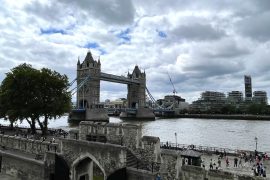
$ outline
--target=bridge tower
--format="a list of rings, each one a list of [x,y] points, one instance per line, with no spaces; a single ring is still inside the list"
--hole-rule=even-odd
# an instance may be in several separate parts
[[[94,60],[90,51],[89,50],[83,62],[81,64],[79,59],[78,58],[77,69],[77,86],[78,88],[81,83],[81,82],[88,78],[89,80],[85,83],[78,89],[77,96],[77,109],[85,109],[85,120],[102,121],[108,121],[109,117],[104,109],[103,105],[100,104],[100,82],[101,66],[100,59],[97,61]]]
[[[145,106],[145,101],[146,97],[145,93],[146,85],[146,76],[145,72],[141,72],[141,71],[137,65],[136,65],[131,75],[128,72],[128,78],[131,79],[136,80],[140,82],[140,84],[128,84],[128,95],[127,93],[128,108],[144,108]]]
[[[128,108],[136,109],[136,113],[134,117],[134,115],[129,113],[130,112],[122,112],[120,115],[121,118],[128,118],[147,119],[151,119],[151,120],[155,119],[155,115],[151,109],[145,107],[146,105],[146,76],[145,72],[141,72],[141,71],[137,65],[136,65],[131,75],[128,72],[127,78],[129,79],[138,81],[140,83],[135,83],[129,84],[127,85],[128,95],[127,93]]]

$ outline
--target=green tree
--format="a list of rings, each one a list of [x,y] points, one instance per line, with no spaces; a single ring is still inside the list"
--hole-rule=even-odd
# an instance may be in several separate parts
[[[21,120],[25,119],[29,124],[31,128],[32,133],[36,133],[36,123],[38,123],[41,129],[43,134],[47,134],[48,120],[57,118],[70,110],[71,104],[71,96],[69,92],[67,92],[68,83],[68,79],[66,75],[62,75],[55,71],[48,69],[44,68],[40,70],[35,69],[30,65],[26,64],[22,64],[14,68],[8,73],[6,77],[3,81],[1,85],[0,92],[0,107],[5,107],[2,109],[0,109],[2,115],[7,116],[10,120],[10,116],[14,122],[14,120]]]

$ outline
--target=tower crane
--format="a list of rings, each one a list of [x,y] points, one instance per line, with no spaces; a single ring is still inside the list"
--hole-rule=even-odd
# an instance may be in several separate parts
[[[176,95],[177,93],[177,92],[174,85],[168,72],[167,72],[169,79],[173,88],[173,94]]]

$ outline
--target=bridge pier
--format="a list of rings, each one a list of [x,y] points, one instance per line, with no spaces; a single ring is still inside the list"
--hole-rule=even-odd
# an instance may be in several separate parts
[[[152,109],[146,108],[138,108],[135,114],[133,113],[125,112],[121,112],[120,117],[122,119],[131,119],[146,120],[155,120],[155,116]]]

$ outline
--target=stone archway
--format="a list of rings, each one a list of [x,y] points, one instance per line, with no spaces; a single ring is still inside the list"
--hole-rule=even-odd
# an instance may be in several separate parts
[[[72,163],[71,168],[71,175],[70,179],[73,180],[93,180],[93,170],[94,166],[97,166],[103,174],[103,179],[106,180],[106,175],[105,171],[98,161],[97,161],[95,157],[89,153],[83,153]]]

